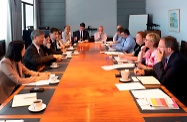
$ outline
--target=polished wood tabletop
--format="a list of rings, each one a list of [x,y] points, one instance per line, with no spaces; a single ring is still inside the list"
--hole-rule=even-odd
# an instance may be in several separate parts
[[[109,65],[113,64],[112,60],[108,59],[105,54],[100,54],[101,46],[100,44],[92,43],[83,43],[78,45],[77,50],[81,53],[78,55],[74,55],[70,61],[62,77],[60,82],[56,88],[55,92],[50,101],[45,111],[42,115],[35,115],[3,116],[4,117],[12,117],[35,118],[40,117],[42,122],[145,122],[143,117],[170,116],[187,116],[187,113],[155,113],[157,114],[149,113],[140,113],[138,108],[129,91],[119,91],[115,85],[117,83],[119,83],[119,78],[115,78],[115,74],[119,73],[117,70],[105,71],[100,67],[104,65]],[[187,111],[186,107],[176,99],[175,99],[180,106],[186,111]],[[162,89],[172,97],[174,97],[163,85]],[[0,118],[2,118],[1,114]]]

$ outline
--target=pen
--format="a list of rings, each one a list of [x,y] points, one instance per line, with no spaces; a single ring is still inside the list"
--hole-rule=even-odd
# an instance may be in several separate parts
[[[35,96],[31,96],[27,97],[24,97],[24,99],[33,98],[37,97]]]

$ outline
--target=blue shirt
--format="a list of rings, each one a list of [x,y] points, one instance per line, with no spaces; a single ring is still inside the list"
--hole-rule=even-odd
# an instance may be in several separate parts
[[[122,39],[123,38],[116,33],[113,37],[113,42],[117,43],[115,44],[121,43]]]
[[[122,42],[120,44],[116,44],[115,47],[116,50],[118,51],[122,51],[128,53],[132,53],[134,50],[134,46],[135,48],[136,43],[134,39],[130,34],[126,39],[122,39]]]

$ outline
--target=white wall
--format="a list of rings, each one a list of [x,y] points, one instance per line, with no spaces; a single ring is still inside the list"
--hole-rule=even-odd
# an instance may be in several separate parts
[[[176,37],[179,42],[182,40],[183,40],[187,41],[187,6],[187,0],[147,0],[146,3],[146,13],[152,15],[153,17],[153,23],[160,25],[160,27],[159,27],[161,31],[161,36],[165,36],[170,35]],[[168,11],[174,9],[180,9],[180,32],[170,32],[168,28]]]
[[[104,27],[104,30],[107,34],[109,36],[113,36],[116,31],[117,21],[117,4],[116,0],[66,0],[66,24],[70,25],[71,26],[71,30],[72,32],[79,29],[79,26],[81,22],[84,22],[86,24],[86,28],[89,26],[93,27],[91,28],[96,28],[101,25],[105,26]]]

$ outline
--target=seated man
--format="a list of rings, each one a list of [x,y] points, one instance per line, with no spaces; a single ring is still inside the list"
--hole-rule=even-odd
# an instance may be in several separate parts
[[[49,36],[50,34],[50,39],[51,47],[50,48],[52,52],[52,54],[62,54],[62,52],[61,48],[57,48],[59,47],[58,43],[59,45],[58,40],[58,36],[59,30],[56,28],[52,28],[51,27],[50,32]]]
[[[94,38],[95,42],[101,42],[106,43],[107,38],[107,34],[104,32],[104,30],[103,26],[99,26],[98,29],[98,33],[97,31],[94,35]]]
[[[83,41],[88,42],[89,40],[89,35],[88,31],[85,30],[85,24],[83,23],[80,24],[80,29],[74,32],[73,37],[74,42],[72,43],[76,42],[80,41],[81,42],[85,42]]]
[[[157,54],[156,58],[157,62],[153,67],[153,69],[145,70],[147,69],[134,69],[134,73],[138,75],[153,75],[158,78],[159,81],[174,95],[182,102],[184,103],[187,98],[186,91],[186,85],[185,81],[186,77],[186,72],[183,70],[181,69],[187,69],[187,61],[185,57],[179,52],[179,45],[176,39],[177,38],[175,38],[171,36],[168,36],[161,38],[159,42]]]
[[[122,29],[121,32],[122,39],[123,38],[121,43],[117,44],[113,44],[112,47],[118,51],[121,51],[127,53],[132,53],[134,50],[135,45],[136,47],[136,43],[134,39],[130,34],[129,30],[127,29]]]
[[[23,59],[24,64],[28,69],[36,71],[41,71],[46,65],[50,65],[52,62],[57,61],[61,61],[62,59],[62,55],[58,55],[52,54],[54,55],[49,55],[45,54],[48,52],[45,52],[41,46],[42,44],[43,46],[44,37],[45,33],[43,31],[39,30],[34,30],[31,34],[32,44],[30,45],[29,46],[26,51]]]
[[[71,37],[72,39],[71,35],[70,26],[68,25],[66,25],[63,32],[62,33],[62,38],[63,42],[66,47],[71,45],[72,41]]]
[[[136,37],[136,42],[137,46],[135,47],[133,52],[131,53],[127,53],[120,55],[119,56],[120,59],[124,59],[132,61],[137,61],[138,59],[138,53],[140,52],[141,48],[141,47],[145,45],[146,35],[146,33],[142,31],[138,31],[140,32],[137,32]],[[148,49],[147,47],[146,52]]]
[[[122,27],[123,26],[119,25],[117,26],[117,30],[114,36],[113,37],[113,42],[114,44],[121,43],[122,39],[120,32],[120,30]]]

